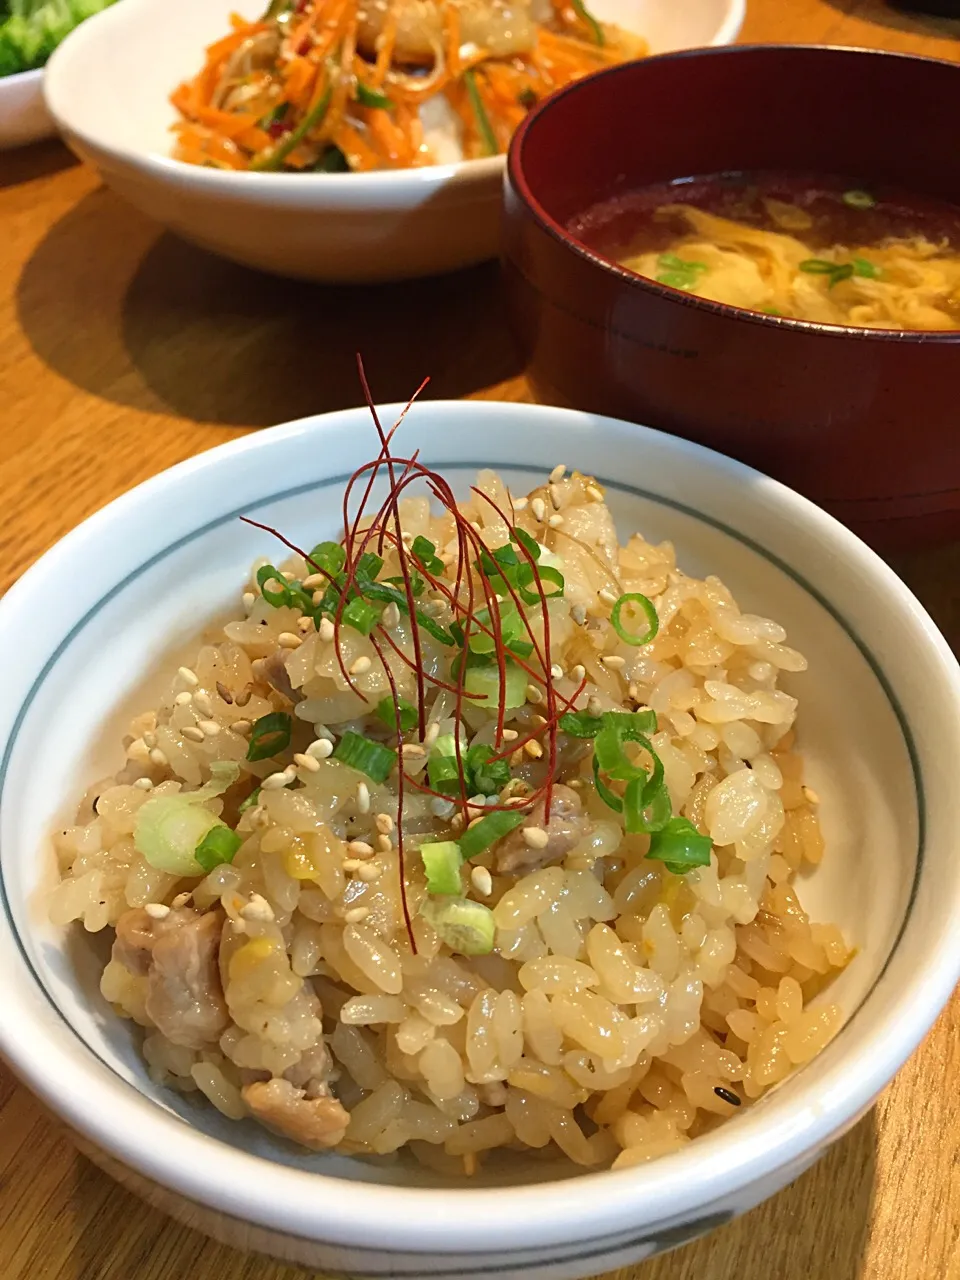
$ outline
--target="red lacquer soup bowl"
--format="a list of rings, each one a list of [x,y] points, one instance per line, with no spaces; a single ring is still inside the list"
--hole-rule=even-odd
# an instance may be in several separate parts
[[[642,422],[696,440],[764,470],[814,499],[882,550],[960,537],[960,333],[843,328],[775,317],[703,300],[623,269],[577,240],[567,225],[591,207],[650,184],[697,174],[763,170],[848,175],[960,206],[960,67],[933,60],[840,48],[760,46],[692,51],[626,64],[581,80],[534,110],[514,136],[506,175],[504,265],[512,315],[526,352],[532,386],[539,399]]]

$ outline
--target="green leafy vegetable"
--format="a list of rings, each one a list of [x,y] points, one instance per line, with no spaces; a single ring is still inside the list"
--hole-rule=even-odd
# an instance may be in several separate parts
[[[290,743],[292,728],[291,716],[284,712],[271,712],[257,720],[253,725],[246,755],[246,759],[251,762],[271,758],[286,750]]]
[[[336,173],[347,173],[351,171],[349,161],[341,149],[333,144],[328,144],[313,166],[313,172]]]
[[[659,619],[653,603],[642,593],[628,593],[621,596],[612,607],[610,623],[622,641],[633,646],[642,646],[651,642],[659,631]],[[647,623],[647,630],[639,634],[628,632],[621,622],[622,611],[628,605],[636,605],[643,614]]]
[[[474,858],[495,842],[524,823],[526,815],[515,810],[495,810],[483,816],[465,831],[460,839],[460,850],[465,860]]]
[[[80,23],[110,6],[115,0],[8,0],[0,3],[0,77],[35,69],[44,65],[55,49]]]
[[[197,862],[207,874],[220,864],[231,862],[242,843],[242,837],[223,824],[219,824],[210,828],[196,847],[194,855]]]
[[[384,783],[397,762],[397,752],[352,731],[347,731],[342,735],[333,752],[333,758],[365,774],[377,783]]]
[[[682,875],[695,867],[709,865],[712,845],[709,837],[701,835],[685,817],[673,817],[661,829],[652,835],[647,858],[662,861],[673,874]]]

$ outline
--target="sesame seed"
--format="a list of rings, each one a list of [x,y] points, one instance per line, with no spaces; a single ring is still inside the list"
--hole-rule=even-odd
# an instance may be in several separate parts
[[[181,666],[178,670],[178,675],[189,688],[194,689],[199,685],[199,680],[195,672],[191,669],[185,666]]]
[[[158,920],[165,919],[170,913],[170,907],[161,903],[147,902],[144,907],[146,914],[153,919]]]
[[[579,683],[584,679],[586,674],[585,667],[581,664],[577,664],[571,669],[570,674],[571,678]]]
[[[229,688],[219,681],[216,681],[216,689],[220,698],[229,705],[233,704],[233,695]]]
[[[305,637],[314,627],[314,618],[310,615],[305,615],[297,620],[297,630]]]
[[[367,883],[371,883],[379,879],[382,874],[382,868],[373,863],[366,863],[361,865],[357,872],[357,878],[363,882]]]
[[[221,733],[221,725],[216,721],[209,718],[198,721],[197,727],[201,730],[205,737],[215,737]]]
[[[522,512],[528,505],[528,497],[519,497],[513,500],[513,507],[516,512]]]
[[[169,763],[168,759],[164,752],[159,748],[153,748],[149,753],[149,758],[152,763],[159,767],[167,767]]]
[[[253,592],[247,591],[242,594],[242,603],[245,609],[249,610],[252,609],[256,601],[256,596]]]
[[[600,658],[600,662],[608,668],[618,670],[625,666],[626,659],[619,655],[605,655]]]
[[[395,602],[391,602],[385,608],[381,616],[381,621],[384,626],[388,628],[396,627],[399,623],[400,619],[400,612],[399,608]]]
[[[586,618],[586,609],[584,605],[580,604],[576,604],[571,607],[570,615],[576,625],[580,626],[584,625]]]
[[[518,731],[512,729],[504,728],[502,735],[503,741],[508,742],[515,741],[519,735]]]
[[[148,777],[144,776],[134,780],[133,786],[138,789],[146,792],[152,790],[154,785],[153,781]]]
[[[619,597],[607,588],[603,588],[598,593],[599,599],[606,604],[612,605],[616,603]]]
[[[293,779],[285,770],[272,773],[263,779],[260,785],[261,790],[279,790],[289,785]]]
[[[534,516],[537,521],[543,521],[546,513],[545,502],[538,497],[531,500],[531,509]]]
[[[304,579],[302,585],[306,590],[313,591],[319,588],[324,588],[328,581],[327,577],[323,574],[318,572],[309,575]]]
[[[593,716],[599,716],[603,710],[603,705],[599,697],[592,695],[588,699],[588,713]]]
[[[536,714],[532,716],[532,720],[535,725],[545,725],[548,723],[546,718],[540,714]]]
[[[556,663],[551,666],[551,675],[554,680],[559,680],[564,678],[564,672],[562,667]]]
[[[549,837],[547,832],[542,828],[537,826],[523,827],[521,834],[524,841],[530,848],[537,849],[544,849],[549,842]]]
[[[413,534],[407,530],[403,530],[401,533],[401,540],[406,544],[410,544],[413,540]]]
[[[586,495],[594,502],[603,502],[604,498],[604,495],[601,489],[595,484],[588,484],[585,489]]]
[[[455,803],[435,796],[430,803],[430,809],[433,815],[442,819],[447,819],[452,815],[455,809]]]
[[[372,665],[370,658],[365,655],[361,655],[354,661],[348,669],[350,676],[356,676],[361,675],[369,671]]]
[[[388,853],[392,851],[392,840],[390,835],[380,833],[377,837],[377,847],[381,852]]]
[[[320,760],[326,759],[332,754],[333,746],[329,739],[323,738],[317,738],[306,748],[306,754]]]
[[[277,640],[279,647],[292,650],[298,648],[302,643],[302,637],[292,632],[287,631],[279,633]]]
[[[156,734],[148,731],[145,731],[142,736],[142,740],[148,749],[154,748],[157,744]]]
[[[554,511],[559,511],[561,498],[560,492],[556,485],[552,483],[548,487],[548,492]]]
[[[562,526],[564,522],[564,517],[559,514],[551,515],[547,523],[550,528],[557,528]]]
[[[194,742],[203,742],[205,737],[204,733],[198,726],[188,725],[181,730],[182,736],[187,739]]]
[[[492,892],[493,886],[491,873],[488,869],[482,866],[475,866],[471,872],[471,883],[474,889],[483,897],[488,897]]]
[[[394,829],[394,820],[391,815],[385,812],[380,812],[375,817],[375,825],[378,831],[382,834],[390,834]]]
[[[359,923],[366,919],[370,913],[369,908],[360,906],[349,910],[344,913],[343,919],[349,924]]]
[[[335,635],[335,628],[332,620],[325,617],[320,622],[318,629],[318,633],[321,640],[325,642],[329,642],[333,640]]]
[[[365,841],[357,839],[348,842],[347,849],[353,856],[365,858],[371,856],[374,852],[373,847]]]
[[[805,784],[802,788],[803,793],[808,802],[812,805],[816,806],[821,803],[818,793],[812,788],[806,785]]]
[[[356,793],[359,812],[367,815],[370,811],[370,795],[369,788],[365,782],[358,783]]]
[[[246,736],[252,731],[252,722],[247,719],[238,719],[230,725],[231,730],[241,736]]]
[[[295,753],[293,757],[294,762],[298,767],[303,768],[312,773],[318,772],[321,766],[320,761],[313,756],[303,753]]]
[[[179,909],[185,906],[190,900],[193,895],[189,892],[182,892],[174,897],[171,904],[173,909]]]
[[[295,580],[296,576],[293,572],[289,571],[282,571],[281,575],[284,580],[289,583]]]
[[[436,741],[439,735],[439,722],[433,721],[427,725],[423,740],[424,746],[428,749],[432,747]]]
[[[275,916],[273,909],[264,897],[256,893],[252,893],[249,902],[241,908],[240,915],[242,919],[266,923],[274,922]]]
[[[174,699],[174,705],[181,706],[189,705],[193,699],[193,693],[185,691],[176,695]]]
[[[256,805],[247,811],[246,815],[251,826],[255,828],[268,825],[269,819],[262,805]]]
[[[245,707],[249,702],[252,695],[252,688],[248,685],[235,695],[234,704],[238,707]]]
[[[415,743],[404,743],[401,747],[401,751],[404,756],[421,757],[425,755],[425,749],[422,745]]]
[[[567,469],[566,464],[557,464],[550,473],[549,477],[549,481],[555,484],[564,478]]]
[[[534,740],[530,740],[523,746],[526,753],[533,758],[537,759],[541,758],[543,754],[543,750],[540,744]]]
[[[538,704],[543,700],[543,696],[539,688],[531,684],[527,686],[526,693],[526,699],[529,703]]]
[[[476,520],[470,520],[469,523],[471,528],[475,531],[479,533],[483,532],[482,526],[480,522]]]
[[[212,703],[208,695],[202,690],[197,690],[193,696],[193,704],[201,716],[208,718],[212,716],[213,712],[213,708]]]

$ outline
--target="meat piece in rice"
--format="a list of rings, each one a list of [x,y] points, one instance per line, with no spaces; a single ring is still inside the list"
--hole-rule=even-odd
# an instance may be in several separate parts
[[[496,853],[496,867],[499,874],[523,875],[561,860],[592,830],[592,822],[583,814],[581,800],[575,791],[565,785],[556,785],[552,791],[549,822],[545,822],[545,803],[541,800],[530,812],[523,825],[502,840]],[[546,841],[540,835],[534,844],[529,843],[523,831],[537,831],[546,834]]]
[[[243,1100],[254,1117],[271,1130],[311,1150],[320,1151],[336,1146],[340,1142],[349,1123],[349,1114],[338,1100],[328,1093],[319,1097],[309,1097],[305,1091],[284,1078],[247,1084],[242,1091]]]

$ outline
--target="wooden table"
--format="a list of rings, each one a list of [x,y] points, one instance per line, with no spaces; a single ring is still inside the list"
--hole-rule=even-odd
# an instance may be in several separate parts
[[[493,265],[431,282],[370,289],[323,289],[268,279],[219,261],[172,238],[101,186],[56,143],[0,156],[0,542],[3,588],[73,525],[119,493],[178,460],[261,426],[358,402],[352,354],[362,347],[377,398],[403,399],[429,371],[433,396],[525,399],[527,389],[500,310]],[[800,1181],[738,1222],[670,1256],[618,1273],[617,1280],[950,1280],[960,1272],[960,1001],[956,998],[927,1041],[866,1119]],[[296,1280],[297,1270],[215,1244],[143,1206],[77,1154],[32,1098],[0,1067],[0,1278],[7,1280]],[[876,0],[752,0],[743,39],[877,46],[960,59],[960,25],[905,17]],[[955,644],[960,638],[960,546],[897,564]]]

